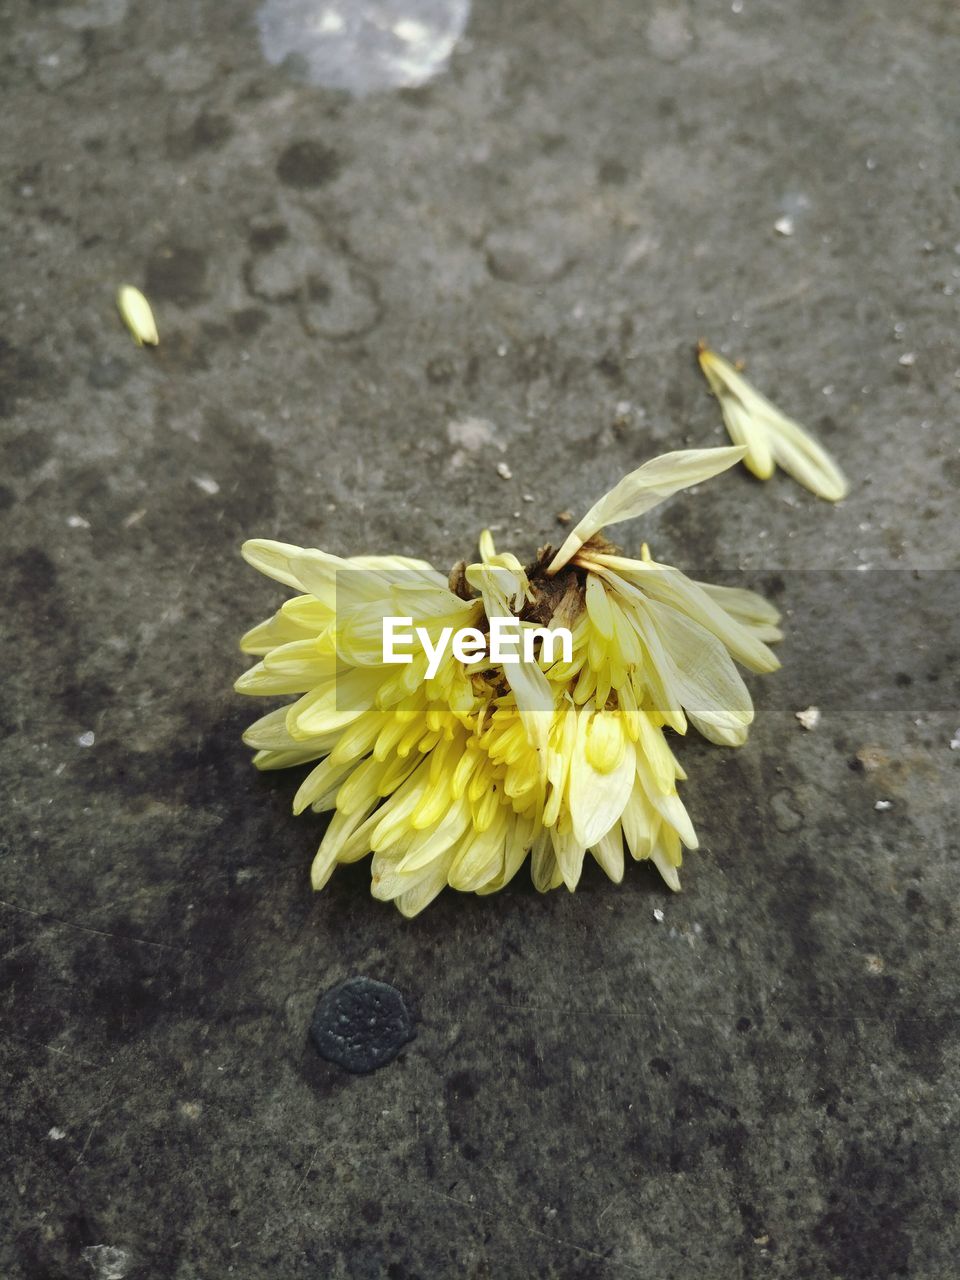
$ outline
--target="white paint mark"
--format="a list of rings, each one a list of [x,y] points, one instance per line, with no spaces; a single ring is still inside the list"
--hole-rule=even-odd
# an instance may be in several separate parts
[[[472,0],[349,0],[335,0],[318,8],[317,0],[264,0],[256,14],[261,44],[266,59],[274,65],[285,64],[313,83],[363,96],[380,90],[418,87],[442,73],[465,30]]]
[[[475,417],[468,417],[463,419],[450,421],[446,428],[449,441],[454,446],[472,453],[478,452],[489,446],[495,447],[498,451],[503,452],[506,446],[501,440],[493,423],[486,419]]]
[[[128,1274],[132,1261],[130,1253],[121,1247],[100,1244],[87,1247],[81,1251],[81,1257],[92,1269],[96,1280],[122,1280]]]
[[[393,27],[394,32],[400,39],[409,44],[419,44],[430,40],[433,33],[429,27],[422,23],[413,19],[405,18],[395,23]]]
[[[341,14],[332,9],[325,9],[319,17],[313,29],[319,34],[327,34],[338,33],[344,30],[345,20]]]

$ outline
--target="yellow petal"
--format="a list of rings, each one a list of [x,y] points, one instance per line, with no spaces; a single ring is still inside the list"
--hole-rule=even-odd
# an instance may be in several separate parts
[[[761,479],[769,478],[776,463],[817,496],[836,503],[848,493],[848,482],[830,456],[802,426],[786,415],[747,381],[729,362],[703,346],[698,353],[701,367],[720,405],[725,424],[732,440],[747,446],[744,462]]]
[[[653,459],[625,477],[592,507],[568,536],[548,567],[547,574],[555,574],[571,559],[585,542],[605,527],[642,515],[676,492],[710,478],[728,468],[744,457],[744,447],[726,447],[676,451]]]
[[[138,346],[147,345],[157,345],[159,340],[156,324],[149,302],[140,290],[130,285],[123,285],[118,290],[116,300],[121,315]]]

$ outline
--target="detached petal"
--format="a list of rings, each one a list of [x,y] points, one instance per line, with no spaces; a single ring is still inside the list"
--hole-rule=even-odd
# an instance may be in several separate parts
[[[653,459],[625,477],[590,509],[569,535],[549,565],[546,573],[554,575],[576,554],[580,547],[603,528],[642,515],[678,491],[704,481],[725,470],[744,457],[745,449],[741,446],[675,451]]]
[[[149,302],[140,290],[130,285],[123,285],[118,290],[116,300],[121,315],[138,346],[149,345],[156,346],[159,341],[156,323]]]
[[[771,446],[775,462],[801,484],[819,497],[832,502],[841,501],[850,490],[846,478],[824,449],[797,423],[779,414],[776,426],[771,432]]]
[[[817,496],[830,501],[838,501],[846,495],[849,486],[843,474],[827,453],[802,426],[787,416],[755,388],[727,361],[702,345],[697,353],[702,370],[719,402],[726,427],[732,440],[747,447],[744,463],[759,479],[769,479],[776,463]]]

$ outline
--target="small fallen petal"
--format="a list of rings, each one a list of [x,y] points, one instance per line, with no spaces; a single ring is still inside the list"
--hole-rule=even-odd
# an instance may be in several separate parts
[[[793,236],[795,228],[793,218],[788,215],[783,215],[775,221],[774,226],[777,233],[785,237]]]
[[[840,501],[848,492],[847,481],[830,456],[800,424],[789,418],[739,373],[737,368],[711,350],[701,341],[697,348],[700,365],[713,393],[719,401],[724,422],[731,440],[745,449],[744,462],[748,469],[761,480],[770,479],[777,465],[817,496],[832,502]]]
[[[892,801],[886,800],[876,800],[874,807],[876,811],[886,811],[892,808]]]
[[[132,285],[123,285],[117,292],[117,306],[137,345],[157,345],[159,340],[156,324],[151,307],[145,296]]]
[[[814,730],[820,722],[821,714],[819,709],[816,705],[812,705],[807,708],[794,713],[802,728],[808,731]]]

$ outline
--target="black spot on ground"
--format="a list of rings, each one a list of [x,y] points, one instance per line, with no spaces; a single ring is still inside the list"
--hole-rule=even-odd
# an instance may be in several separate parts
[[[615,159],[602,159],[597,166],[597,179],[601,184],[620,186],[624,184],[628,176],[628,170],[623,163]]]
[[[161,244],[155,251],[148,262],[145,281],[145,289],[148,296],[155,300],[168,301],[185,308],[194,305],[205,296],[206,256],[198,249],[187,245]]]
[[[257,223],[251,226],[248,235],[248,243],[252,251],[256,253],[266,253],[288,239],[290,234],[287,226],[281,223],[272,223]]]
[[[130,376],[131,369],[129,364],[125,361],[116,357],[107,355],[96,360],[89,370],[87,376],[87,380],[90,386],[98,390],[115,390],[123,386]]]
[[[268,314],[261,309],[252,307],[242,309],[233,313],[231,319],[234,330],[241,337],[252,337],[259,333],[268,320]]]
[[[170,158],[176,160],[184,160],[195,154],[219,148],[233,135],[233,127],[228,117],[212,112],[202,112],[186,130],[168,139],[167,152]]]
[[[18,349],[0,336],[0,418],[9,417],[15,412],[18,400],[57,394],[63,388],[63,378],[53,367],[32,352]]]
[[[338,152],[316,140],[302,140],[291,143],[281,154],[276,165],[277,176],[284,185],[303,190],[317,188],[333,180],[341,170],[341,161]]]
[[[879,1277],[891,1278],[910,1275],[911,1240],[904,1227],[904,1219],[918,1204],[912,1172],[917,1164],[914,1155],[896,1150],[866,1154],[855,1142],[848,1150],[830,1196],[832,1207],[820,1219],[814,1229],[814,1238],[825,1254],[831,1273],[849,1280],[875,1280]]]
[[[345,980],[321,996],[310,1026],[310,1035],[317,1052],[325,1059],[352,1073],[363,1074],[379,1069],[395,1059],[403,1047],[416,1036],[414,1024],[401,993],[390,985],[360,976]]]

